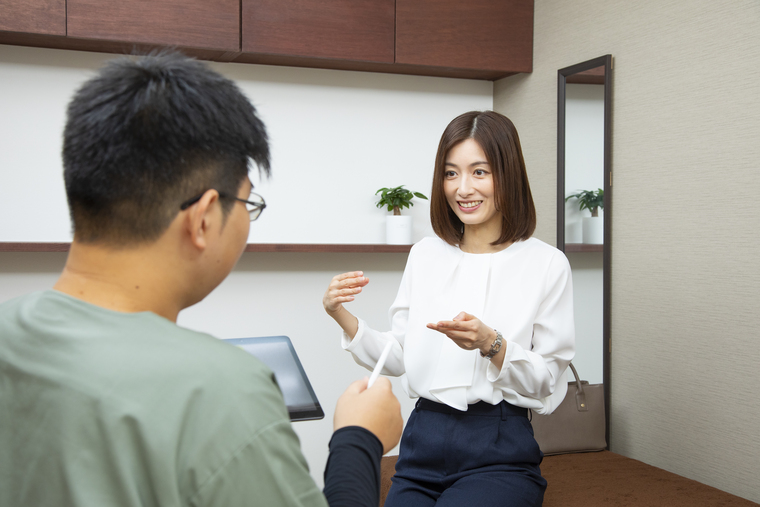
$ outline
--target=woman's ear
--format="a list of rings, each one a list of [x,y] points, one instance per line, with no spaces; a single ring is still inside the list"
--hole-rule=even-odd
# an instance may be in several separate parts
[[[210,230],[221,224],[221,211],[217,205],[219,200],[219,195],[216,190],[210,189],[204,193],[198,202],[193,205],[187,210],[186,227],[191,244],[195,246],[198,250],[204,250],[208,247],[209,233]]]

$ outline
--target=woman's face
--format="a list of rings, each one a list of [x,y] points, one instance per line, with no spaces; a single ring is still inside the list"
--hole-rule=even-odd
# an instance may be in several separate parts
[[[496,208],[493,177],[492,169],[480,145],[473,139],[466,139],[453,147],[449,152],[445,161],[443,191],[451,208],[465,225],[491,226],[501,230],[501,216]]]

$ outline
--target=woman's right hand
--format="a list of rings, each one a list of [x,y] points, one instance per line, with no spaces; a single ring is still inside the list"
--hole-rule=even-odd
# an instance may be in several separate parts
[[[363,271],[355,271],[337,275],[333,277],[323,297],[323,305],[328,314],[333,315],[340,311],[343,303],[355,300],[355,295],[361,292],[363,287],[369,283],[369,279],[363,276]]]

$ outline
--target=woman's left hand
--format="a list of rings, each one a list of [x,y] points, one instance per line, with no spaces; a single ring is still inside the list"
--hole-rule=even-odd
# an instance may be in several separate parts
[[[461,348],[467,350],[479,350],[484,353],[488,353],[492,344],[496,338],[496,332],[491,328],[482,323],[479,319],[474,316],[461,311],[453,320],[427,324],[427,328],[443,333]]]

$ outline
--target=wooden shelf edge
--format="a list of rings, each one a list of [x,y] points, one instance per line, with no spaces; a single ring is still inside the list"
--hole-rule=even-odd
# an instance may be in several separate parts
[[[244,252],[285,252],[308,253],[408,253],[412,245],[363,244],[298,244],[248,243]],[[67,252],[70,246],[69,242],[0,242],[0,252]]]
[[[569,243],[565,243],[565,253],[594,252],[604,252],[604,244],[587,244]]]
[[[0,252],[67,252],[70,246],[70,242],[0,242]]]
[[[285,252],[308,253],[408,253],[412,245],[365,244],[276,244],[261,243],[257,244],[248,244],[244,252]]]

